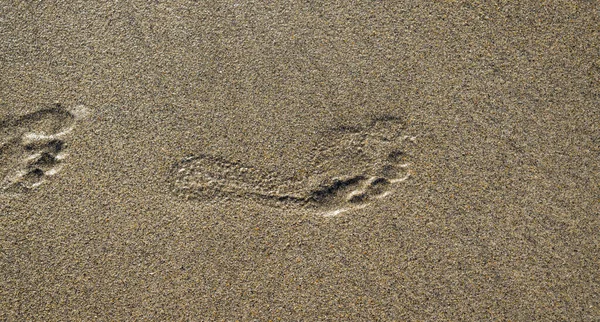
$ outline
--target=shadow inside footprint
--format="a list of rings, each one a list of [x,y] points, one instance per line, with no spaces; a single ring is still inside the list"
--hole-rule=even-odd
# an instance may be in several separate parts
[[[344,180],[335,178],[332,183],[320,186],[316,189],[312,191],[307,199],[308,202],[317,207],[338,206],[343,203],[347,199],[346,195],[352,190],[357,188],[366,178],[363,176],[355,176]]]
[[[39,157],[35,158],[33,162],[30,163],[30,166],[53,166],[58,163],[56,156],[52,154],[47,152],[44,152],[39,155]]]
[[[387,156],[387,160],[391,162],[399,162],[403,161],[404,155],[405,157],[405,152],[401,150],[392,150],[394,151],[390,151]]]
[[[29,188],[30,188],[41,182],[42,179],[44,175],[44,171],[42,169],[38,168],[33,168],[21,177],[21,179],[20,183]]]
[[[56,154],[60,152],[64,149],[66,145],[63,140],[53,139],[45,143],[43,140],[38,141],[28,142],[24,145],[24,149],[31,152],[36,151],[43,151],[51,153]]]
[[[17,135],[24,133],[32,133],[50,135],[62,132],[66,130],[72,126],[75,118],[73,114],[58,105],[54,107],[47,108],[13,119],[6,120],[0,123],[0,128],[6,128],[11,132]],[[10,130],[11,127],[13,131]]]

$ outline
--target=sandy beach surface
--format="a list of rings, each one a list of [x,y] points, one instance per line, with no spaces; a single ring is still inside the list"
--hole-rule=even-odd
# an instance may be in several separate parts
[[[6,321],[272,321],[600,321],[600,6],[597,1],[241,1],[73,1],[3,1],[0,7],[0,320]]]

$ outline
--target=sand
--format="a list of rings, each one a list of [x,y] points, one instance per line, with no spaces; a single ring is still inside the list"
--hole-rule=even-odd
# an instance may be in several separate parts
[[[0,321],[118,320],[289,321],[470,321],[493,320],[530,321],[598,321],[600,317],[600,10],[597,1],[491,2],[449,1],[270,2],[182,1],[72,1],[68,3],[8,1],[0,9]]]

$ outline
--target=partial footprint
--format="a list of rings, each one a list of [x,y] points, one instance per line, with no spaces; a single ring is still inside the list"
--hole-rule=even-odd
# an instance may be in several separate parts
[[[214,201],[225,198],[233,198],[237,197],[276,202],[279,196],[277,189],[283,184],[274,177],[258,169],[247,166],[238,162],[228,161],[218,157],[203,154],[201,155],[188,157],[175,164],[173,171],[173,180],[175,192],[184,198],[208,201]]]
[[[49,108],[45,108],[29,114],[0,121],[0,161],[1,171],[0,192],[9,193],[21,193],[26,192],[40,185],[48,178],[58,173],[66,156],[67,140],[77,121],[87,115],[88,110],[81,105],[71,109],[66,109],[58,104]]]
[[[312,209],[325,216],[333,216],[348,210],[364,207],[376,200],[381,199],[393,193],[398,184],[408,179],[410,175],[404,147],[414,141],[414,137],[402,135],[403,124],[400,119],[392,117],[373,118],[364,126],[333,128],[322,134],[322,138],[315,147],[312,160],[308,165],[310,175],[300,178],[284,174],[272,173],[214,156],[203,154],[186,158],[174,165],[171,179],[174,193],[181,197],[206,202],[220,202],[231,199],[250,200],[274,207]]]

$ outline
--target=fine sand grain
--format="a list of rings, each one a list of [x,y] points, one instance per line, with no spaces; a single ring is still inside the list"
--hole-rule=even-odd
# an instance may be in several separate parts
[[[13,321],[172,321],[600,321],[600,8],[597,1],[360,1],[356,2],[278,1],[131,1],[7,1],[0,5],[0,276],[0,320]]]

